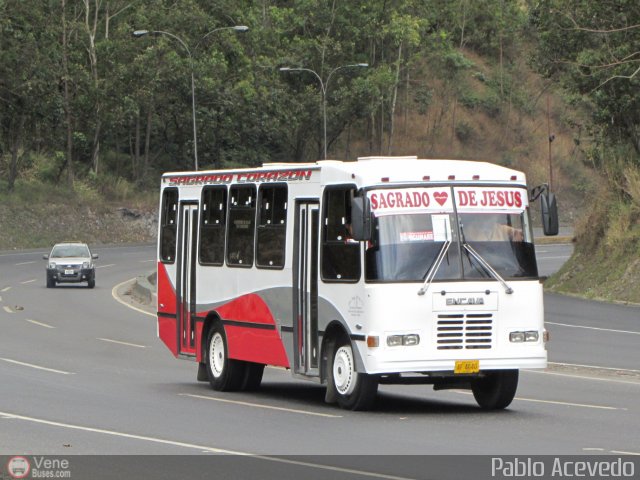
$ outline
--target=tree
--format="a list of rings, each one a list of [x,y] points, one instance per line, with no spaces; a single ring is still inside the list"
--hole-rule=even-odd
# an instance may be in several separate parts
[[[594,123],[599,126],[609,142],[630,144],[640,159],[640,73],[640,4],[631,0],[621,0],[614,2],[591,2],[576,0],[544,0],[532,13],[532,21],[539,33],[539,50],[534,60],[541,71],[548,76],[558,78],[569,91],[587,98],[593,103],[592,114]]]

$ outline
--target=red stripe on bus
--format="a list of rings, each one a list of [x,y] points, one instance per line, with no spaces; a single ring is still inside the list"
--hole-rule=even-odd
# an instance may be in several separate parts
[[[264,329],[245,327],[238,325],[226,325],[225,330],[227,337],[227,345],[230,358],[290,368],[289,363],[282,341],[276,328],[272,329]],[[222,319],[248,322],[256,324],[275,325],[275,321],[268,307],[259,295],[249,294],[240,297],[216,309]]]
[[[162,262],[158,262],[157,273],[157,284],[158,306],[158,311],[164,313],[177,314],[177,309],[176,294],[174,286],[172,284],[165,266]]]

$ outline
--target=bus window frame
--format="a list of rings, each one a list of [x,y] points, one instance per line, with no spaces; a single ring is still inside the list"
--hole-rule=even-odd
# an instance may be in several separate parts
[[[172,265],[176,263],[178,240],[178,225],[179,215],[180,193],[179,188],[175,187],[167,187],[162,191],[161,202],[161,206],[159,232],[160,237],[158,242],[159,246],[158,251],[158,256],[161,263],[169,265]],[[174,230],[174,241],[173,260],[166,260],[163,254],[164,237],[163,233],[165,228],[171,226]],[[165,224],[166,214],[166,208],[165,197],[171,193],[175,193],[176,197],[174,202],[175,207],[174,224]]]
[[[288,217],[290,208],[289,187],[287,183],[275,183],[271,184],[263,184],[259,186],[257,197],[254,243],[254,263],[257,269],[272,270],[284,270],[286,263],[287,241],[287,233]],[[264,228],[282,228],[284,231],[284,236],[282,250],[282,265],[261,265],[258,261],[259,230],[261,226]],[[267,224],[261,225],[262,202],[264,189],[274,188],[277,189],[284,189],[286,198],[285,223],[277,226],[273,225],[271,227]]]
[[[198,263],[200,266],[211,267],[220,267],[225,266],[227,241],[228,218],[229,190],[226,185],[204,185],[201,191],[199,208],[200,210],[199,226],[198,231],[198,250],[197,254],[198,258]],[[224,225],[221,227],[224,229],[222,250],[222,261],[219,263],[214,263],[204,262],[201,260],[202,244],[202,238],[204,227],[203,223],[205,218],[204,201],[205,192],[210,191],[211,190],[217,190],[224,191],[225,196],[224,215]]]
[[[320,249],[319,262],[319,272],[322,282],[328,284],[358,284],[362,279],[363,271],[362,247],[359,241],[357,245],[358,249],[358,277],[345,279],[341,278],[327,278],[324,274],[324,269],[325,245],[333,243],[338,245],[338,242],[328,242],[325,240],[327,232],[327,226],[325,222],[328,206],[327,196],[328,192],[335,190],[350,191],[355,195],[358,191],[357,185],[353,183],[346,183],[342,184],[336,184],[326,185],[321,194],[321,215],[320,220],[321,224],[319,230],[320,234],[319,251]],[[347,205],[350,209],[350,204]]]
[[[232,268],[238,268],[247,269],[252,268],[255,264],[256,257],[255,252],[256,235],[257,213],[257,201],[258,189],[255,183],[240,184],[236,183],[229,186],[227,197],[227,210],[225,240],[225,266]],[[246,264],[240,263],[229,263],[229,254],[230,250],[229,245],[229,238],[231,230],[231,213],[233,208],[240,210],[244,207],[234,207],[231,202],[232,194],[232,189],[247,189],[252,188],[254,195],[253,200],[253,207],[248,207],[253,209],[253,228],[249,229],[252,231],[252,239],[251,246],[252,256],[251,263]]]

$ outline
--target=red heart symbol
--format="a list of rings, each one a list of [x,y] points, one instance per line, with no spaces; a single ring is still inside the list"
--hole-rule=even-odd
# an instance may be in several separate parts
[[[433,194],[434,198],[439,205],[442,206],[445,204],[448,198],[448,194],[445,192],[437,192]]]

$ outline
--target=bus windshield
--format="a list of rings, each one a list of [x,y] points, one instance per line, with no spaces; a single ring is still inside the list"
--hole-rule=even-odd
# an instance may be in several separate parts
[[[537,278],[538,274],[532,237],[528,216],[528,206],[521,199],[526,197],[526,191],[521,189],[518,205],[480,205],[485,189],[476,193],[478,205],[465,204],[465,191],[458,189],[403,189],[368,192],[373,212],[373,237],[367,246],[365,253],[366,280],[372,282],[423,282],[428,274],[446,242],[452,242],[434,275],[434,281],[493,279],[491,273],[469,251],[468,246],[505,279]]]

